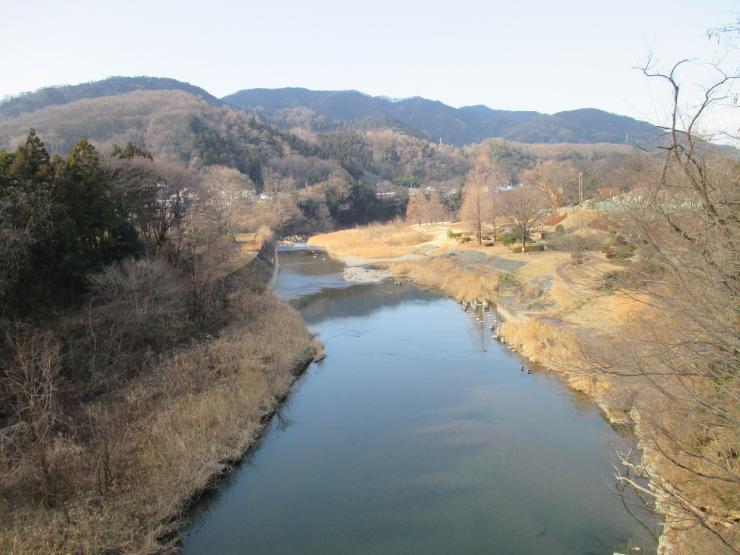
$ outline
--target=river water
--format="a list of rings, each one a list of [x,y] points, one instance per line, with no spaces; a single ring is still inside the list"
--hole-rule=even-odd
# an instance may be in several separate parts
[[[629,446],[630,439],[612,429],[592,403],[540,369],[528,367],[523,360],[490,337],[491,314],[467,314],[455,302],[409,285],[348,283],[341,279],[342,266],[319,251],[294,250],[281,253],[277,293],[292,302],[326,346],[327,359],[310,367],[270,425],[258,448],[211,494],[196,506],[182,543],[185,554],[610,554],[642,547],[641,553],[655,553],[655,523],[628,498],[626,505],[614,490],[614,450]]]

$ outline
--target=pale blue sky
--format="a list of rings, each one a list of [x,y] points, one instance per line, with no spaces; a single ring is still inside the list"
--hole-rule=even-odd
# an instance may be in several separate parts
[[[732,22],[740,2],[728,0],[567,0],[546,2],[529,0],[444,2],[387,0],[356,2],[335,0],[293,1],[140,1],[37,0],[33,2],[0,0],[0,97],[49,85],[78,83],[114,75],[150,75],[171,77],[191,82],[221,96],[243,88],[297,86],[320,89],[355,89],[371,94],[395,97],[424,96],[456,106],[482,104],[501,109],[531,109],[548,112],[591,106],[656,122],[665,110],[657,87],[648,87],[645,79],[631,67],[641,63],[650,51],[666,63],[685,57],[712,57],[713,50],[705,35],[708,28]]]

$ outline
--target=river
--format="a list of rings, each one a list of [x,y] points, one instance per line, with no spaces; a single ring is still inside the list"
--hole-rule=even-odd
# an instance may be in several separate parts
[[[308,368],[268,428],[256,450],[194,508],[183,541],[185,555],[216,554],[603,554],[656,551],[650,516],[628,499],[627,508],[614,489],[614,449],[629,447],[630,438],[613,430],[590,400],[564,386],[555,376],[531,366],[490,337],[491,313],[468,314],[453,301],[414,287],[392,283],[354,284],[341,280],[342,265],[316,250],[293,250],[280,253],[280,271],[276,287],[278,294],[292,302],[326,346],[327,359]]]

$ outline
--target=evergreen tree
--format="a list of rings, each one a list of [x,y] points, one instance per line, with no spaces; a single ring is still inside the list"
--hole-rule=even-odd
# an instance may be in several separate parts
[[[153,160],[151,153],[147,150],[130,141],[122,149],[118,144],[114,144],[111,151],[111,156],[115,158],[124,159],[131,159],[137,157],[145,158],[151,161]]]
[[[9,172],[14,178],[15,184],[28,184],[32,182],[38,183],[43,182],[48,182],[52,176],[52,169],[50,156],[41,140],[37,135],[35,130],[31,129],[24,144],[17,148],[9,168]]]

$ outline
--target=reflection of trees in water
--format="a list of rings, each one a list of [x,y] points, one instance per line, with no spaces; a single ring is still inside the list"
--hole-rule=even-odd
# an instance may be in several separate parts
[[[193,528],[197,528],[199,523],[207,520],[209,514],[217,508],[219,500],[222,494],[230,489],[242,478],[242,474],[251,469],[259,469],[259,465],[255,461],[259,453],[265,444],[278,433],[283,432],[294,426],[296,422],[289,417],[293,397],[300,388],[300,384],[305,377],[305,373],[296,381],[287,397],[280,402],[274,413],[270,417],[270,421],[261,437],[250,446],[242,458],[234,464],[230,470],[221,474],[211,486],[203,492],[202,496],[195,501],[190,513]]]
[[[278,431],[282,432],[285,431],[294,425],[296,423],[286,415],[289,413],[290,405],[290,399],[288,398],[284,402],[280,404],[274,415],[275,425]]]
[[[470,312],[465,311],[469,316],[467,327],[474,346],[475,346],[476,350],[483,352],[487,351],[488,340],[490,333],[490,315],[488,318],[486,312],[481,309],[477,309]]]
[[[657,514],[653,498],[645,494],[641,488],[647,488],[648,484],[646,480],[639,476],[633,476],[629,467],[615,464],[615,482],[613,488],[618,496],[622,506],[627,515],[637,523],[640,527],[644,529],[657,546],[661,532],[662,523]],[[629,447],[629,442],[625,442],[627,446],[626,449],[622,449],[620,457],[625,457],[635,463],[639,463],[641,455]],[[633,488],[632,483],[640,485]]]
[[[366,316],[382,308],[397,306],[407,301],[422,300],[430,300],[438,297],[408,285],[396,286],[389,282],[362,284],[341,288],[325,289],[319,292],[301,297],[295,300],[293,304],[301,313],[305,321],[310,324],[330,318]]]
[[[325,251],[312,249],[301,249],[297,250],[280,250],[279,253],[280,264],[284,269],[302,276],[318,276],[337,273],[342,271],[345,266],[343,263],[330,257]]]

